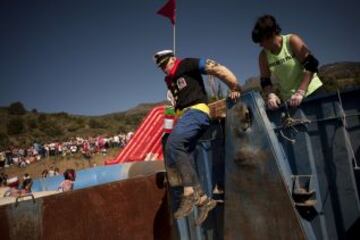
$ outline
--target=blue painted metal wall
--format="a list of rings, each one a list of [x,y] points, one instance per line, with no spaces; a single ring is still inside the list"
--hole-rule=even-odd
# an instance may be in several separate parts
[[[236,104],[229,102],[226,115],[225,164],[225,184],[224,235],[225,239],[305,239],[304,230],[294,208],[290,192],[285,183],[284,177],[290,173],[289,168],[278,145],[276,137],[267,118],[263,101],[258,93],[251,92],[242,96]]]
[[[210,128],[198,143],[196,149],[194,165],[199,175],[199,179],[204,190],[209,197],[215,197],[213,193],[214,187],[216,184],[222,190],[224,186],[224,137],[223,122],[213,122]],[[200,226],[195,226],[195,220],[197,216],[197,210],[195,207],[192,214],[185,218],[174,221],[174,238],[184,240],[223,239],[223,211],[224,207],[222,203],[219,203],[213,211],[211,211],[206,221]],[[177,209],[182,191],[182,187],[171,187],[170,192],[173,211]],[[219,198],[224,197],[220,195]]]
[[[74,184],[74,189],[80,189],[94,186],[130,178],[141,175],[148,175],[153,174],[160,171],[164,171],[163,162],[161,161],[152,161],[148,162],[135,162],[97,167],[80,170],[76,172],[76,180]],[[54,176],[52,177],[36,179],[33,182],[32,192],[44,191],[57,190],[60,184],[64,180],[64,176]]]
[[[359,170],[354,162],[360,158],[360,89],[337,93],[306,99],[299,108],[290,109],[284,106],[276,111],[266,111],[263,100],[258,93],[251,92],[242,96],[241,103],[228,105],[226,128],[225,205],[225,228],[224,233],[226,239],[261,239],[290,239],[360,239]],[[249,129],[243,130],[238,108],[243,103],[249,108],[252,122]]]
[[[126,165],[114,165],[110,166],[97,167],[76,171],[76,180],[74,185],[74,189],[79,189],[120,180],[127,178],[127,171]],[[63,175],[57,176],[49,177],[41,179],[34,179],[33,184],[32,191],[35,192],[44,191],[57,190],[60,184],[64,179]]]
[[[359,173],[360,169],[356,169],[355,159],[359,160],[360,144],[360,103],[359,99],[360,89],[307,99],[298,109],[289,109],[283,108],[275,112],[268,112],[269,118],[285,156],[277,161],[286,163],[290,169],[290,174],[284,172],[289,189],[293,191],[295,176],[302,175],[308,176],[310,188],[314,190],[316,203],[313,208],[297,208],[304,226],[310,226],[314,233],[313,239],[336,239],[351,238],[360,233],[358,228],[360,227],[360,212],[359,191],[360,181],[356,177]],[[283,115],[289,115],[293,120],[302,122],[289,127],[282,123]]]

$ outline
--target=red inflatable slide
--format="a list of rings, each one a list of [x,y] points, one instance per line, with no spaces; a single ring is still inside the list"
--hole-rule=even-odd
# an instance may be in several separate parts
[[[105,165],[117,164],[120,163],[136,161],[157,160],[163,160],[163,156],[162,149],[161,139],[163,132],[164,118],[164,114],[165,106],[159,106],[154,108],[153,108],[143,121],[140,126],[136,131],[134,135],[127,144],[124,148],[115,159],[105,161]]]

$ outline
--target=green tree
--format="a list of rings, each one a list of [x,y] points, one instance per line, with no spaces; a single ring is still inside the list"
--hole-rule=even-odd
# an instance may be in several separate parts
[[[24,106],[21,102],[15,102],[11,104],[10,104],[8,108],[8,110],[9,114],[14,115],[24,115],[26,112],[26,110]]]

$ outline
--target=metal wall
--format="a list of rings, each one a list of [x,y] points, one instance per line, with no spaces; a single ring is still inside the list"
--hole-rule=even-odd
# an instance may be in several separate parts
[[[1,239],[17,240],[22,239],[44,239],[48,240],[55,239],[80,239],[122,239],[126,240],[133,239],[157,239],[169,240],[171,232],[166,190],[163,184],[163,173],[144,177],[138,177],[73,191],[49,196],[37,199],[35,203],[31,201],[20,202],[16,208],[15,204],[0,206],[0,214],[1,222],[0,227]]]
[[[226,124],[225,209],[225,239],[359,239],[360,234],[359,171],[354,161],[360,157],[360,103],[359,99],[360,89],[337,94],[325,95],[307,99],[299,108],[292,109],[285,106],[276,111],[266,112],[263,100],[258,93],[251,92],[242,96],[241,103],[233,104],[229,103]],[[243,107],[248,107],[251,124],[247,126]]]
[[[222,190],[224,186],[224,159],[225,155],[224,148],[224,135],[223,122],[214,121],[209,129],[201,138],[197,145],[193,163],[199,175],[199,179],[204,190],[209,197],[218,197],[213,194],[214,186],[216,185]],[[215,240],[219,239],[223,239],[223,215],[224,207],[222,203],[220,203],[210,212],[206,221],[200,226],[195,226],[195,220],[197,216],[197,210],[195,207],[192,214],[185,218],[177,220],[175,220],[172,215],[173,223],[173,234],[171,239],[188,240],[196,240],[211,239]],[[172,213],[177,209],[182,192],[182,187],[170,187],[169,190]],[[224,198],[220,194],[219,198]]]
[[[296,204],[296,208],[301,217],[303,226],[308,228],[307,235],[313,239],[360,239],[360,211],[359,192],[360,180],[355,178],[359,173],[358,163],[360,150],[360,103],[359,98],[360,88],[348,91],[310,98],[297,109],[283,108],[275,112],[268,112],[269,118],[285,156],[279,160],[287,161],[291,175],[285,175],[289,189],[294,193],[299,184],[309,184],[308,186],[314,193],[312,198],[315,202],[310,208]],[[284,123],[284,116],[293,120],[293,125]]]
[[[76,191],[46,197],[36,200],[35,204],[31,201],[22,202],[16,207],[12,205],[1,206],[0,210],[2,239],[197,239],[330,239],[358,239],[360,227],[360,206],[359,201],[360,173],[355,160],[360,158],[360,101],[356,101],[360,93],[360,89],[341,93],[340,97],[336,94],[307,99],[300,108],[292,109],[283,107],[277,111],[266,112],[263,100],[258,93],[252,92],[243,95],[240,102],[234,103],[228,102],[226,122],[213,122],[212,127],[198,144],[194,164],[198,170],[201,182],[208,195],[213,196],[214,185],[225,188],[225,203],[216,207],[202,226],[195,226],[196,210],[188,217],[175,221],[168,209],[176,209],[182,189],[174,187],[168,192],[161,186],[161,175],[152,175],[163,167],[161,162],[147,162],[96,168],[79,171],[75,187]],[[34,189],[50,190],[58,186],[62,178],[57,177],[34,182]],[[116,181],[125,178],[148,174],[152,176]],[[170,198],[171,207],[167,206],[169,192]]]
[[[267,118],[264,106],[259,94],[251,92],[242,96],[241,101],[234,104],[229,101],[226,122],[226,138],[225,143],[226,149],[225,172],[225,202],[224,225],[224,238],[229,240],[236,239],[262,239],[305,239],[305,235],[299,218],[294,209],[290,193],[283,178],[282,170],[278,160],[280,157],[274,146],[277,140],[266,122]]]
[[[76,180],[74,184],[74,189],[80,189],[95,186],[101,184],[117,181],[124,179],[131,178],[138,175],[147,175],[159,171],[164,171],[163,161],[150,161],[148,162],[138,162],[128,163],[106,166],[102,166],[80,170],[76,171]],[[57,190],[60,184],[64,178],[63,176],[54,176],[52,177],[34,179],[32,189],[33,192],[48,191]]]

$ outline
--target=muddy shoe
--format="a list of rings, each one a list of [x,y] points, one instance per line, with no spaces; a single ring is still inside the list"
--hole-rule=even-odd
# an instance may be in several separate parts
[[[215,200],[208,198],[202,205],[198,206],[198,216],[196,220],[195,219],[195,224],[197,225],[201,225],[207,218],[210,211],[215,208],[215,207],[217,203]]]
[[[174,217],[177,219],[184,217],[185,217],[191,213],[193,209],[193,207],[197,202],[197,201],[194,194],[187,196],[183,195],[181,199],[180,205],[176,212],[174,213]]]

